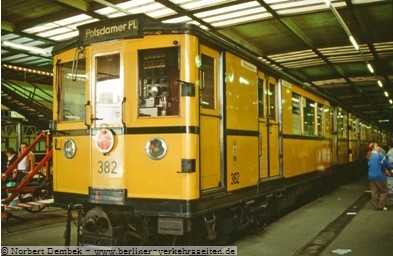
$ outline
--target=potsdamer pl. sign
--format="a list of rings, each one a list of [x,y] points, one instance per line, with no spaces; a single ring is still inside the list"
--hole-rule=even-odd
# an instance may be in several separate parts
[[[125,16],[117,18],[103,20],[103,21],[85,25],[78,27],[79,31],[79,39],[83,45],[88,45],[94,43],[111,40],[128,38],[143,37],[142,26],[146,23],[155,22],[144,15],[135,15],[131,16]]]

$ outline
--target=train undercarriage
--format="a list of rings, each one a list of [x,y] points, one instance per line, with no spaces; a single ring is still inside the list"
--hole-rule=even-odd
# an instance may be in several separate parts
[[[68,208],[68,218],[65,236],[66,240],[65,245],[70,245],[70,225],[72,218],[72,211],[76,211],[78,215],[77,225],[78,235],[77,243],[81,245],[112,246],[169,245],[227,245],[239,235],[261,231],[267,223],[292,210],[325,194],[349,177],[344,171],[339,177],[333,178],[329,175],[319,179],[300,183],[296,186],[287,187],[283,190],[277,190],[246,202],[242,202],[234,205],[191,218],[172,218],[156,216],[137,216],[131,207],[107,205],[85,204],[70,204]]]

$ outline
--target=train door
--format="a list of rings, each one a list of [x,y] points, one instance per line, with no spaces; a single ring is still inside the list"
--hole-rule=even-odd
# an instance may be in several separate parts
[[[121,43],[114,43],[109,46],[107,44],[94,46],[91,49],[91,98],[90,102],[91,114],[91,141],[92,145],[91,156],[91,179],[92,188],[118,188],[125,187],[123,174],[123,155],[124,143],[122,134],[124,102],[125,102],[124,91],[124,83],[123,60]]]
[[[261,140],[260,165],[260,178],[267,178],[281,176],[280,159],[281,152],[280,148],[279,125],[279,110],[278,106],[279,100],[279,89],[275,79],[267,76],[264,81],[260,75],[258,80],[259,94],[259,112],[260,122],[259,127]]]
[[[201,190],[203,191],[225,187],[224,176],[222,169],[222,156],[223,148],[221,135],[222,125],[222,109],[220,96],[222,92],[220,77],[220,56],[219,52],[201,44],[200,50],[201,54],[201,76],[203,88],[201,93],[200,106],[200,160],[201,182]]]

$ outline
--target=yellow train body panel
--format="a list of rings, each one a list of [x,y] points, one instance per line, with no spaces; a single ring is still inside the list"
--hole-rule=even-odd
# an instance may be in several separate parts
[[[211,136],[220,132],[220,124],[215,117],[207,116],[200,119],[201,134],[205,134],[204,139],[200,141],[201,150],[206,151],[212,152],[211,154],[208,153],[203,155],[204,157],[200,160],[202,161],[201,165],[206,166],[205,170],[201,174],[201,190],[218,187],[221,178],[220,175],[220,164],[221,166],[220,158],[215,154],[213,152],[221,152],[220,141],[216,136]]]
[[[257,70],[256,66],[253,65],[232,54],[227,53],[226,58],[226,105],[227,129],[237,129],[254,131],[258,131],[258,124],[257,119],[258,113],[258,109]]]
[[[258,153],[258,139],[253,137],[228,136],[227,141],[228,148],[227,149],[227,179],[228,191],[232,191],[237,189],[247,187],[254,186],[259,183],[258,168],[258,161],[255,160],[258,159],[257,151]]]
[[[295,93],[314,102],[319,104],[325,110],[330,108],[326,101],[310,92],[284,81],[282,89],[282,95],[283,123],[285,124],[283,127],[283,133],[292,136],[283,138],[283,142],[284,154],[283,159],[284,177],[291,177],[307,173],[313,172],[317,170],[324,171],[331,167],[333,153],[331,149],[330,132],[329,130],[322,130],[322,136],[320,135],[316,136],[316,130],[314,136],[311,136],[299,133],[299,129],[293,124],[298,123],[304,123],[304,120],[295,119],[293,113],[293,93]],[[323,111],[320,122],[323,122],[322,128],[323,127],[330,123],[329,112]]]
[[[54,144],[53,165],[55,175],[54,178],[54,190],[81,194],[86,195],[89,193],[88,189],[91,184],[91,171],[90,173],[91,164],[89,160],[91,147],[89,136],[73,136],[72,139],[78,144],[77,153],[73,159],[67,159],[62,151],[65,140],[71,137],[67,137],[55,138]]]
[[[283,159],[284,171],[285,169],[284,176],[287,178],[316,171],[317,170],[322,171],[326,171],[331,165],[331,152],[330,147],[328,141],[322,142],[318,140],[309,140],[289,139],[285,139],[283,145],[285,149],[285,153]]]
[[[187,174],[181,173],[181,159],[196,155],[197,148],[196,143],[197,137],[194,135],[174,135],[167,134],[158,136],[165,140],[168,146],[167,156],[159,161],[151,159],[146,155],[145,148],[145,144],[153,136],[149,135],[135,135],[126,137],[126,144],[131,146],[126,150],[125,157],[127,173],[128,197],[133,198],[149,198],[174,199],[191,200],[199,197],[199,179],[198,172]]]

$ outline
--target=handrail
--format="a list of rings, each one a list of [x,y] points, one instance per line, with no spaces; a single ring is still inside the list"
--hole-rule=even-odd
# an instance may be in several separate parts
[[[51,147],[51,141],[50,134],[49,130],[43,130],[37,137],[32,144],[28,146],[24,152],[19,156],[14,163],[12,163],[2,175],[2,179],[5,180],[17,166],[20,161],[26,156],[30,153],[36,144],[44,137],[46,137],[46,154],[44,158],[39,162],[39,164],[34,167],[32,171],[28,172],[27,174],[18,185],[16,189],[12,191],[12,194],[5,199],[5,204],[8,205],[32,179],[45,164],[46,166],[46,180],[50,180],[50,172],[49,161],[53,154],[53,150]]]
[[[16,189],[12,192],[12,194],[5,199],[5,204],[8,205],[13,199],[17,197],[19,193],[30,181],[47,162],[48,164],[49,159],[52,157],[53,153],[53,149],[51,149],[35,168],[30,172],[28,172],[26,176],[24,178],[19,184]]]
[[[27,154],[30,153],[35,146],[37,144],[38,144],[41,139],[47,134],[49,134],[49,130],[47,130],[41,132],[31,145],[29,145],[23,153],[19,156],[18,157],[15,162],[12,163],[2,175],[2,179],[5,180],[6,180],[7,176],[8,178],[12,172]]]

